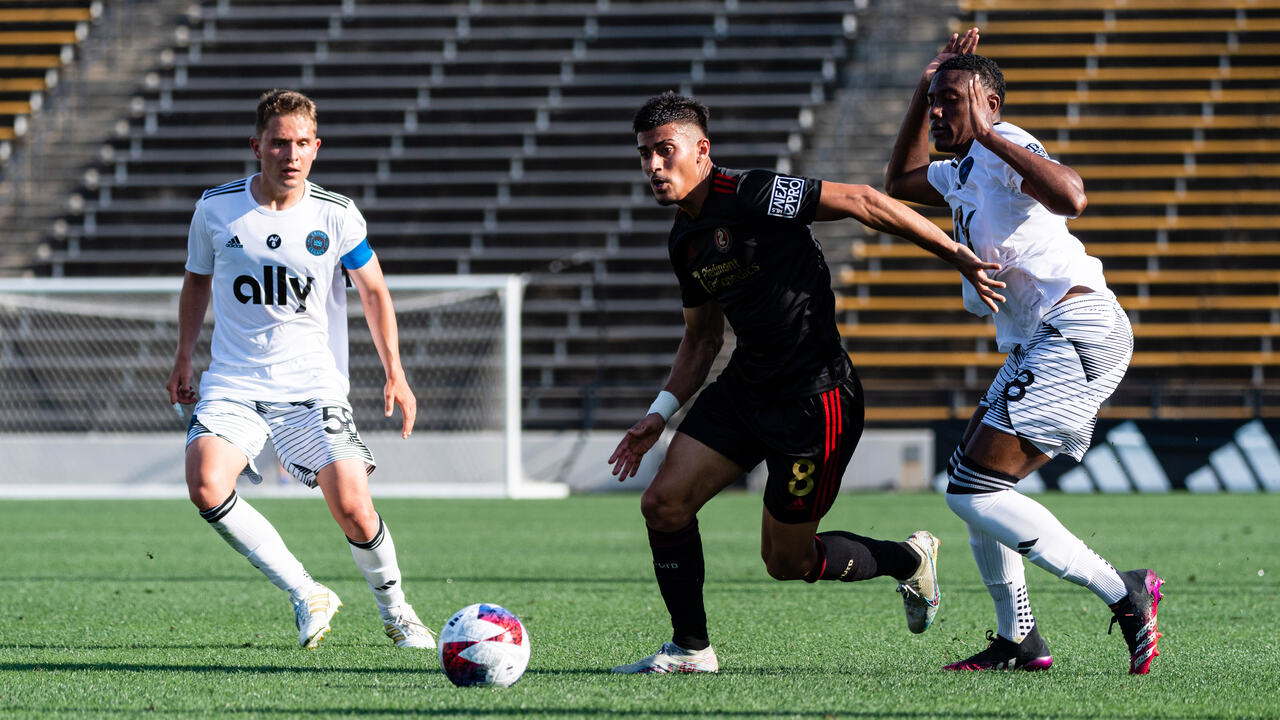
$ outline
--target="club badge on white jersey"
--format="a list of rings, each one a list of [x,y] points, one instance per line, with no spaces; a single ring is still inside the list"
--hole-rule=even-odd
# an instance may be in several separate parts
[[[345,314],[346,296],[341,267],[359,268],[373,256],[366,239],[366,223],[352,200],[307,181],[305,195],[298,203],[280,212],[261,207],[250,192],[251,176],[206,191],[196,206],[189,233],[187,271],[213,277],[212,297],[214,316],[211,366],[201,379],[201,396],[249,399],[298,400],[320,395],[342,397],[347,395]]]

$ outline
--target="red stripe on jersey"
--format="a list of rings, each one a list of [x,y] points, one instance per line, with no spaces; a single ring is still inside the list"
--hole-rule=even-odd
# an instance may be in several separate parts
[[[823,405],[824,429],[823,456],[822,471],[819,477],[813,479],[814,484],[817,491],[810,509],[811,513],[811,519],[817,519],[822,500],[823,491],[821,486],[825,479],[832,450],[832,410],[829,400],[829,393],[822,393],[821,398]]]
[[[834,499],[836,474],[838,469],[840,453],[841,437],[843,426],[842,410],[837,388],[823,394],[825,425],[823,470],[822,470],[819,494],[812,508],[811,519],[819,519],[831,505]]]
[[[825,462],[830,457],[833,443],[832,430],[832,409],[830,403],[830,393],[825,391],[821,396],[824,408],[824,468]]]
[[[713,174],[716,179],[727,181],[736,184],[739,180],[736,178],[717,171]]]
[[[840,461],[842,454],[843,434],[843,410],[840,398],[839,387],[831,391],[833,407],[835,408],[836,422],[836,438],[830,473],[830,480],[827,493],[826,508],[829,508],[834,501],[839,481]]]

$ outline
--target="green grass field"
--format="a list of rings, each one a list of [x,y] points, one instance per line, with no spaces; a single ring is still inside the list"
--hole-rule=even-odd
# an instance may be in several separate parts
[[[184,501],[4,501],[0,510],[0,717],[408,717],[1041,718],[1280,718],[1280,657],[1276,616],[1280,606],[1280,496],[1045,496],[1040,499],[1120,569],[1150,565],[1168,580],[1160,614],[1163,651],[1147,677],[1129,677],[1123,639],[1106,633],[1109,612],[1091,593],[1029,567],[1032,605],[1055,659],[1048,673],[945,674],[938,667],[980,649],[995,619],[967,546],[967,533],[938,495],[845,495],[823,526],[897,539],[922,526],[941,536],[942,609],[931,631],[914,637],[905,630],[900,599],[887,577],[856,584],[777,583],[768,578],[758,557],[760,499],[733,493],[713,501],[700,516],[708,569],[706,592],[712,636],[723,666],[717,676],[614,676],[607,668],[652,652],[670,631],[655,585],[636,495],[575,497],[566,501],[380,501],[379,508],[394,534],[410,601],[434,629],[466,603],[496,601],[520,615],[531,634],[533,653],[528,674],[512,689],[458,689],[448,683],[432,653],[396,650],[382,634],[371,597],[351,561],[346,542],[320,500],[255,500],[315,576],[335,589],[346,602],[331,634],[316,652],[298,649],[289,601],[221,541]]]

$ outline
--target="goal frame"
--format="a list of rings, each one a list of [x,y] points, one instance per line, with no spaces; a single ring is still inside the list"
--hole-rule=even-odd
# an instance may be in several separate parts
[[[496,292],[501,300],[503,343],[502,376],[503,408],[502,415],[504,456],[502,481],[499,489],[493,485],[476,485],[466,490],[440,488],[438,493],[424,487],[422,494],[444,496],[531,498],[555,498],[568,496],[568,486],[562,483],[533,482],[524,475],[522,454],[521,351],[523,293],[528,278],[520,274],[491,274],[445,275],[412,274],[384,276],[390,292],[458,291],[477,290]],[[130,294],[153,295],[164,294],[178,297],[184,282],[178,277],[93,277],[79,278],[53,277],[49,278],[0,278],[0,294],[23,295],[62,295],[96,293],[125,296]]]

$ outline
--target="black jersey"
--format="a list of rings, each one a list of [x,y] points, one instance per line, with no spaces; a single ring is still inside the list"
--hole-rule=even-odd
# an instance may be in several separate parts
[[[829,271],[819,245],[809,229],[818,209],[821,182],[814,179],[784,176],[768,170],[733,170],[713,165],[710,191],[697,219],[680,210],[669,236],[669,255],[681,287],[683,306],[693,308],[715,299],[736,335],[737,344],[724,375],[740,382],[751,393],[766,396],[819,394],[833,387],[848,374],[848,361],[835,324],[834,299]]]

